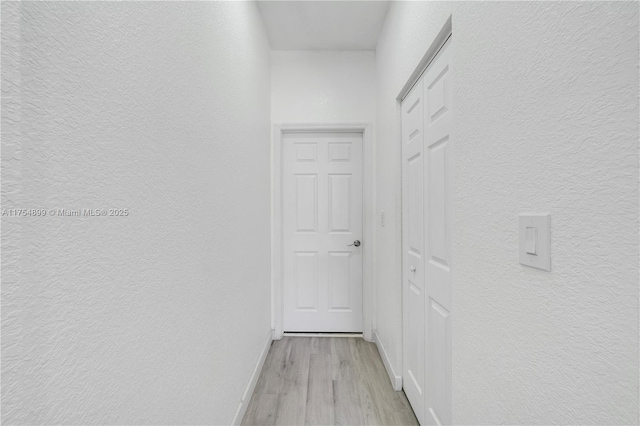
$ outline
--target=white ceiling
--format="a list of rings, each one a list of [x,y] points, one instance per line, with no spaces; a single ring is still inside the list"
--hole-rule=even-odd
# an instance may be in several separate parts
[[[271,45],[272,50],[375,50],[378,38],[384,22],[390,1],[339,1],[259,1],[258,4]]]

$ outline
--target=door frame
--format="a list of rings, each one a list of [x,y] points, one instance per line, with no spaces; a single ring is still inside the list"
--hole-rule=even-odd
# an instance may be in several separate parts
[[[374,159],[374,145],[372,141],[372,126],[368,123],[308,123],[304,124],[273,124],[272,153],[272,245],[271,249],[272,257],[272,321],[273,339],[278,340],[283,337],[284,311],[284,243],[283,210],[283,153],[284,135],[290,133],[320,132],[325,133],[361,133],[363,140],[363,192],[363,233],[362,237],[363,245],[363,336],[365,340],[372,341],[372,335],[374,312],[374,285],[373,262],[375,251],[375,237],[374,226],[375,222]]]
[[[422,76],[438,53],[453,34],[452,23],[452,15],[450,15],[439,32],[436,36],[418,64],[412,73],[408,78],[396,98],[397,105],[400,106],[402,102],[409,92]],[[399,142],[401,145],[401,130],[400,128],[399,137]]]

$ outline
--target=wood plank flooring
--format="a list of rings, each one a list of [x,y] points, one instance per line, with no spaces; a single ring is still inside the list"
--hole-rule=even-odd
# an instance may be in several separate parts
[[[353,337],[294,337],[286,336],[282,340],[274,341],[266,360],[242,423],[244,425],[419,425],[403,392],[394,392],[375,344]]]

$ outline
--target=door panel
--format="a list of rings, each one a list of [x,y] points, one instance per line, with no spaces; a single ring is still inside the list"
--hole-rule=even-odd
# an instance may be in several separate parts
[[[352,178],[351,174],[329,174],[329,197],[328,195],[329,203],[328,209],[329,211],[329,232],[351,232],[350,228],[351,216],[349,200],[351,196],[350,191],[352,184]]]
[[[403,339],[404,343],[403,358],[403,386],[406,394],[419,421],[424,422],[424,377],[425,339],[424,278],[424,260],[423,256],[424,234],[423,184],[424,180],[423,141],[424,102],[422,81],[419,81],[402,103],[403,214]]]
[[[448,155],[448,136],[428,147],[427,157],[429,160],[427,170],[428,194],[428,237],[427,241],[429,258],[430,262],[435,262],[448,267],[447,238],[447,212],[446,203],[447,189],[446,162]]]
[[[295,271],[294,276],[296,288],[296,309],[301,310],[317,311],[317,305],[318,279],[317,275],[318,263],[318,252],[294,252],[295,259],[294,264]]]
[[[317,174],[295,174],[296,192],[295,200],[296,212],[296,232],[300,233],[302,232],[313,233],[317,232],[318,215],[317,217],[318,210],[317,206],[318,202],[318,195]]]
[[[348,246],[356,240],[362,240],[362,133],[289,133],[284,135],[283,168],[284,287],[284,331],[333,332],[362,332],[362,247]]]
[[[428,311],[427,315],[426,342],[428,349],[426,361],[426,394],[427,424],[451,424],[451,313],[452,291],[451,287],[452,215],[452,145],[450,136],[452,121],[450,66],[450,39],[431,63],[423,76],[428,107],[425,116],[425,154],[426,162],[425,173],[426,179],[425,194],[427,258],[425,282]]]
[[[451,424],[449,410],[450,412],[449,397],[450,393],[449,366],[448,342],[450,341],[450,318],[449,311],[433,299],[429,297],[428,310],[428,352],[427,356],[428,364],[427,405],[428,409],[427,424]]]
[[[352,311],[353,309],[350,293],[350,283],[355,277],[353,275],[354,269],[358,268],[357,258],[352,256],[352,252],[346,251],[339,252],[329,252],[328,275],[329,279],[328,283],[329,299],[328,307],[329,311]]]

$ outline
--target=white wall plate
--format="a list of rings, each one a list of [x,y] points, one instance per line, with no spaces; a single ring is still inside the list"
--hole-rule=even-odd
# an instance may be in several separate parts
[[[519,263],[528,266],[549,271],[551,270],[550,247],[550,213],[544,213],[536,214],[534,213],[524,213],[519,215]]]

